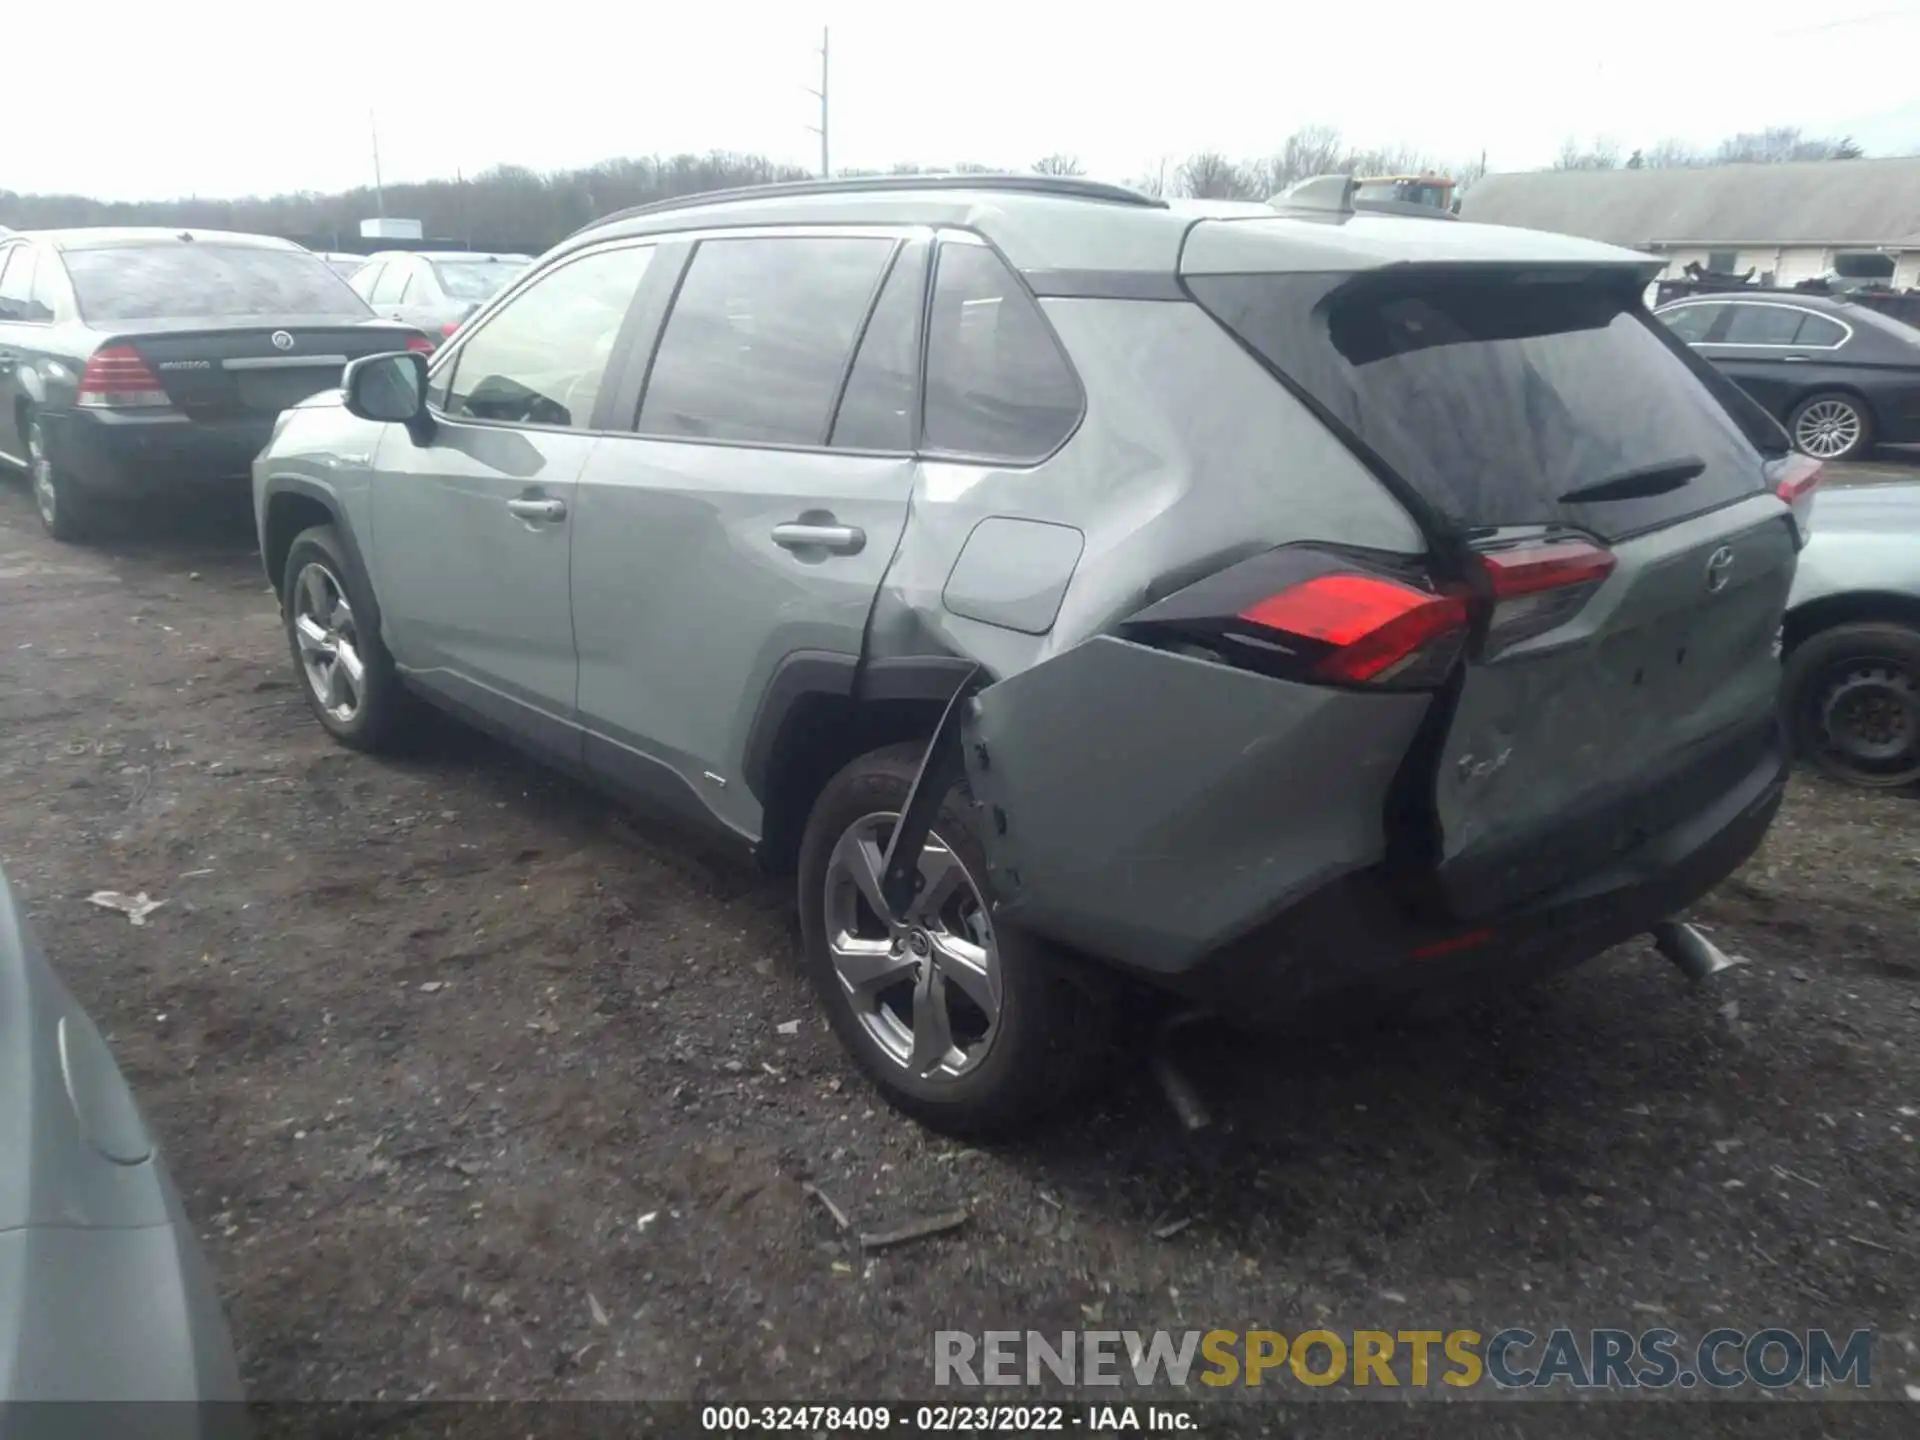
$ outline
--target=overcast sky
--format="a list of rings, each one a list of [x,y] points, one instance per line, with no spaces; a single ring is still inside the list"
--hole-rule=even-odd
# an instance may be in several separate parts
[[[315,4],[308,0],[96,0],[79,7],[24,2],[7,6],[5,51],[39,61],[5,66],[8,141],[0,151],[0,189],[131,198],[337,190],[372,180],[369,108],[377,111],[382,170],[387,181],[474,173],[498,162],[561,169],[620,155],[731,148],[814,165],[819,25],[832,24],[832,141],[836,167],[969,161],[1020,169],[1051,150],[1077,154],[1092,174],[1125,179],[1202,148],[1258,156],[1302,124],[1332,124],[1358,145],[1412,144],[1445,161],[1485,152],[1493,170],[1546,165],[1569,136],[1609,135],[1628,149],[1674,135],[1703,145],[1733,131],[1788,123],[1821,133],[1857,132],[1870,149],[1920,149],[1911,57],[1920,52],[1920,0],[1752,0],[1720,10],[1628,0],[1605,7],[1553,7],[1534,0],[1352,0],[1332,6],[1285,0],[1193,0],[1157,5],[1075,0],[774,3],[716,0],[669,21],[628,0],[528,0],[515,4]],[[1688,55],[1689,15],[1712,15],[1705,59]]]

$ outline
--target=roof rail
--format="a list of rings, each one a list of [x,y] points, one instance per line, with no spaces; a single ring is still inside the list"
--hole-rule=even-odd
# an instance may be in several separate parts
[[[1276,210],[1341,215],[1352,215],[1355,210],[1354,197],[1358,182],[1349,174],[1325,174],[1304,179],[1269,199],[1268,204]]]
[[[759,199],[796,198],[844,194],[908,192],[926,190],[974,190],[1032,194],[1165,209],[1165,201],[1125,187],[1076,177],[1031,174],[941,173],[851,177],[782,182],[694,193],[626,208],[582,226],[574,235],[637,216]]]

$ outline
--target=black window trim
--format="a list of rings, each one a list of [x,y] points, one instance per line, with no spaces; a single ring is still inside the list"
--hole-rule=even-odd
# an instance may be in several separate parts
[[[469,416],[453,416],[428,401],[427,408],[436,424],[564,435],[615,436],[629,433],[606,425],[616,393],[609,382],[618,382],[623,352],[641,338],[631,332],[645,308],[644,303],[659,255],[650,261],[618,330],[613,353],[590,420],[600,422],[583,426],[562,426],[533,422],[505,421]],[[628,237],[572,252],[551,266],[532,267],[486,305],[481,315],[463,325],[457,342],[438,351],[429,363],[427,394],[431,396],[434,381],[444,368],[448,371],[447,390],[449,394],[465,347],[529,284],[585,259],[618,250],[645,248],[659,252],[666,249],[657,235]]]

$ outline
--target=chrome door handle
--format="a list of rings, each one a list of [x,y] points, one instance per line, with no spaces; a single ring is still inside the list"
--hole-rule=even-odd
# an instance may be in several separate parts
[[[1811,356],[1799,354],[1791,354],[1783,357],[1784,361],[1797,362],[1807,362],[1811,360]]]
[[[560,521],[566,517],[567,511],[564,501],[556,499],[514,499],[507,502],[508,511],[520,519],[531,521]]]
[[[777,545],[790,550],[817,548],[840,554],[856,554],[865,547],[865,533],[857,527],[841,525],[827,525],[790,522],[777,525],[772,532],[772,538]]]

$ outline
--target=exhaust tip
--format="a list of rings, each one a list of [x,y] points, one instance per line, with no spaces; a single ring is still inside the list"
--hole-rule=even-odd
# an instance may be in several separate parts
[[[1662,921],[1649,931],[1658,952],[1671,962],[1694,984],[1704,984],[1715,976],[1744,962],[1728,956],[1691,924],[1674,921]]]

